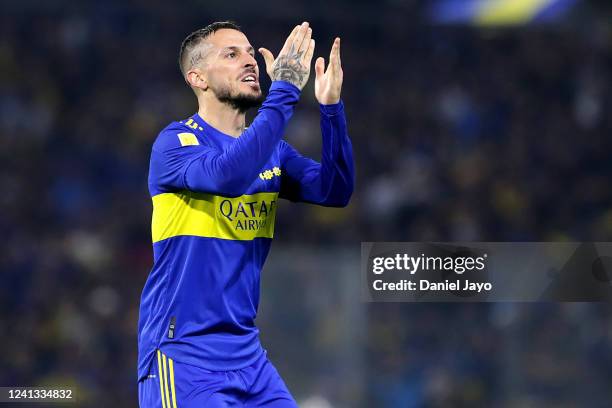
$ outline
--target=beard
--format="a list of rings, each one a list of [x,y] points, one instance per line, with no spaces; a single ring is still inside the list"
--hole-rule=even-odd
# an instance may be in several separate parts
[[[219,101],[226,104],[234,109],[238,110],[240,113],[244,113],[252,108],[259,107],[265,99],[261,91],[257,94],[250,94],[239,92],[233,95],[228,86],[223,88],[213,88],[212,90]]]

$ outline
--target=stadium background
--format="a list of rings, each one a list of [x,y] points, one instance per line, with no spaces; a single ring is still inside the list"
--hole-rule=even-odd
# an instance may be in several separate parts
[[[283,203],[278,218],[276,241],[264,273],[259,323],[269,354],[304,407],[440,407],[485,406],[540,407],[607,406],[612,397],[612,315],[608,304],[363,304],[359,298],[359,241],[503,241],[610,240],[612,236],[611,149],[612,7],[605,1],[578,2],[560,21],[504,27],[476,27],[470,24],[440,25],[432,2],[403,0],[365,1],[252,2],[195,1],[175,2],[139,1],[42,2],[5,0],[0,7],[0,224],[2,233],[0,303],[0,385],[72,385],[78,389],[84,407],[136,407],[136,330],[139,296],[151,264],[149,225],[151,207],[145,184],[150,146],[158,131],[171,121],[196,111],[195,100],[180,78],[176,62],[178,46],[187,33],[214,20],[232,18],[242,25],[252,44],[278,51],[291,25],[307,19],[314,26],[318,55],[326,56],[334,35],[343,37],[344,96],[356,157],[359,184],[349,208],[338,210]],[[306,154],[319,154],[318,112],[310,82],[287,132],[288,139]]]

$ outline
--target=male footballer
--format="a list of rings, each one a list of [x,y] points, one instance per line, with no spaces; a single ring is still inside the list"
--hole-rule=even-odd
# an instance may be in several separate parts
[[[315,44],[308,22],[295,27],[276,58],[269,50],[260,47],[272,83],[265,101],[259,83],[259,71],[253,48],[238,26],[229,22],[217,22],[190,34],[182,43],[179,64],[185,80],[195,93],[199,107],[197,113],[162,130],[152,146],[148,184],[153,203],[152,230],[154,265],[143,290],[140,307],[138,381],[140,406],[149,408],[232,407],[297,407],[296,403],[259,341],[255,320],[259,299],[260,273],[271,245],[278,197],[326,206],[346,206],[354,186],[353,156],[340,95],[343,77],[340,59],[340,38],[334,41],[326,68],[323,57],[315,62],[315,94],[320,106],[322,141],[322,158],[320,163],[302,156],[282,137],[309,76]],[[245,112],[258,105],[260,110],[249,127],[245,127]]]

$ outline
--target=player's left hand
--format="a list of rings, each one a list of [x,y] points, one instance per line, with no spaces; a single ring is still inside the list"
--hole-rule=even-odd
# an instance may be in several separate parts
[[[336,38],[331,48],[329,59],[329,63],[325,71],[325,61],[323,57],[316,58],[315,67],[315,96],[319,103],[324,105],[335,104],[339,102],[340,98],[341,90],[343,79],[343,74],[340,57],[340,38]]]

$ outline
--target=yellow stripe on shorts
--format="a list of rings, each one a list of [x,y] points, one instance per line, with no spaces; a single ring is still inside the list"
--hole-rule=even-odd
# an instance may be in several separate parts
[[[158,374],[160,385],[160,389],[162,405],[162,408],[166,408],[165,400],[163,382],[164,384],[162,370],[161,354],[160,350],[157,350],[158,370]]]
[[[173,408],[177,408],[176,397],[175,385],[174,380],[174,367],[173,360],[169,358],[169,364],[170,378],[171,386],[172,398]]]
[[[167,362],[166,355],[162,353],[163,369],[164,382],[164,386],[166,401],[166,407],[171,408],[170,401],[168,386],[167,375]]]

